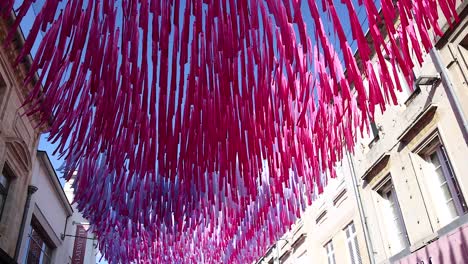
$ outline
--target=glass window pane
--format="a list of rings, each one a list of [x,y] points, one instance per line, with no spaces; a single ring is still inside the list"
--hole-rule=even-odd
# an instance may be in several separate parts
[[[6,200],[6,196],[4,195],[0,195],[0,215],[3,210],[4,204]]]
[[[440,166],[440,162],[438,156],[437,157],[437,152],[435,152],[431,154],[430,157],[431,163],[436,167]]]
[[[27,259],[26,264],[51,264],[52,249],[46,244],[45,240],[38,231],[31,227],[31,231],[29,234],[29,241],[28,246]]]
[[[4,169],[0,175],[0,220],[3,215],[3,211],[4,207],[7,197],[9,185],[9,178],[5,171],[6,166],[6,164]]]
[[[348,249],[350,253],[351,261],[352,264],[355,264],[354,253],[353,247],[351,242],[350,244],[349,240],[348,243]]]
[[[398,238],[399,242],[398,240],[399,245],[402,245],[401,248],[402,249],[406,243],[406,239],[404,234],[402,233],[401,232],[398,236]]]
[[[444,160],[444,164],[447,172],[448,174],[447,180],[450,181],[453,187],[453,192],[454,192],[453,196],[455,196],[458,200],[461,211],[458,213],[466,213],[468,210],[465,200],[462,193],[461,193],[459,185],[457,180],[453,172],[453,169],[451,165],[445,149],[444,146],[440,146],[440,152]]]
[[[328,263],[331,264],[335,264],[334,254],[332,241],[328,242],[325,246],[325,247],[327,255]]]
[[[391,218],[389,219],[399,219],[398,210],[394,204],[391,204],[390,207],[391,214]]]
[[[8,188],[9,182],[8,180],[3,173],[1,174],[0,175],[0,184],[6,189]]]
[[[455,188],[451,189],[450,183],[452,176],[446,174],[450,172],[447,166],[446,158],[442,150],[442,146],[439,146],[434,152],[429,155],[428,162],[430,162],[432,167],[433,173],[432,177],[428,177],[429,184],[432,185],[433,190],[431,192],[434,201],[436,206],[439,223],[442,226],[449,222],[458,215],[457,211],[456,202],[453,200],[454,196],[452,191],[456,191]]]
[[[453,199],[452,198],[452,197],[449,187],[447,183],[445,183],[441,186],[443,197],[445,200],[446,201]]]
[[[359,264],[361,263],[361,259],[359,251],[357,237],[356,235],[354,223],[352,223],[346,227],[346,230],[349,235],[347,238],[347,242],[349,253],[350,259],[352,264]]]
[[[405,244],[405,235],[403,227],[401,224],[401,220],[396,198],[391,190],[385,194],[386,201],[383,208],[385,217],[384,221],[386,222],[387,233],[389,240],[389,245],[393,254],[397,253],[404,248]]]
[[[446,179],[443,173],[442,167],[439,166],[439,167],[435,169],[435,174],[437,178],[435,179],[437,180],[439,184],[441,184],[447,181],[446,180]]]
[[[357,263],[361,264],[362,262],[359,248],[358,244],[359,245],[357,240],[357,236],[355,236],[354,241],[355,249],[356,259]]]
[[[450,216],[451,220],[452,219],[458,215],[457,212],[457,210],[453,199],[451,200],[447,203],[448,209]]]

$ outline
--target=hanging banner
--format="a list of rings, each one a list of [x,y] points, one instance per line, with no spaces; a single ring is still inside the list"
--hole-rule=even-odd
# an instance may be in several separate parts
[[[76,230],[76,234],[73,251],[72,264],[83,264],[84,262],[84,258],[86,249],[87,237],[87,232],[85,228],[81,225],[78,225]]]

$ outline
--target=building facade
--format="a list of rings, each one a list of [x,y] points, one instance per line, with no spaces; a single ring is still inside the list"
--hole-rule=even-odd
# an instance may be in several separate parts
[[[322,194],[313,202],[312,206],[308,207],[296,224],[292,226],[290,231],[288,232],[270,248],[263,258],[258,261],[259,264],[271,264],[284,263],[288,264],[323,263],[335,264],[339,263],[366,264],[370,262],[363,224],[360,216],[356,194],[352,168],[347,156],[336,168],[337,178],[330,179]]]
[[[468,131],[466,115],[468,116],[468,21],[466,3],[459,6],[460,21],[449,31],[445,21],[439,21],[442,28],[446,30],[445,37],[436,40],[436,48],[424,56],[424,61],[421,67],[414,67],[414,74],[417,81],[414,87],[407,86],[398,94],[399,104],[388,108],[384,114],[376,114],[373,132],[370,137],[362,139],[353,159],[358,177],[359,192],[364,206],[365,219],[368,223],[374,263],[406,263],[411,264],[434,263],[468,263],[468,210],[467,206],[468,190],[468,178],[466,174],[468,167]]]
[[[89,223],[70,203],[73,198],[73,191],[71,183],[67,183],[64,190],[47,154],[45,151],[37,151],[37,161],[34,166],[31,186],[35,186],[36,190],[30,201],[30,208],[26,217],[26,225],[22,240],[18,261],[18,263],[71,264],[96,264],[97,242],[95,235],[89,230]]]
[[[24,108],[21,107],[26,97],[33,88],[36,77],[32,84],[24,85],[24,79],[32,62],[30,55],[14,68],[14,64],[24,43],[24,36],[19,28],[15,34],[11,45],[4,45],[8,34],[16,16],[12,13],[8,18],[0,17],[0,169],[1,173],[0,178],[0,263],[57,263],[96,264],[97,241],[93,233],[89,229],[90,225],[75,208],[70,205],[73,195],[72,185],[68,183],[65,193],[46,153],[42,151],[37,151],[39,140],[44,127],[38,127],[38,116],[24,116]]]
[[[37,161],[34,166],[32,180],[31,184],[37,188],[35,194],[31,197],[30,204],[30,209],[26,218],[26,227],[23,235],[22,240],[18,263],[57,263],[70,264],[72,259],[73,239],[64,235],[69,227],[68,221],[73,213],[72,207],[69,203],[51,163],[45,151],[37,151]]]
[[[25,110],[20,108],[26,96],[32,88],[32,85],[23,86],[23,81],[31,61],[27,58],[15,68],[13,64],[19,54],[22,45],[24,41],[21,31],[16,32],[13,43],[6,48],[4,42],[14,19],[13,15],[7,18],[0,18],[0,169],[1,173],[0,178],[0,261],[13,263],[19,254],[18,245],[19,238],[24,222],[23,216],[26,208],[28,198],[34,193],[34,188],[28,188],[31,182],[32,172],[36,162],[36,151],[41,131],[37,127],[37,123],[34,117],[22,115]]]

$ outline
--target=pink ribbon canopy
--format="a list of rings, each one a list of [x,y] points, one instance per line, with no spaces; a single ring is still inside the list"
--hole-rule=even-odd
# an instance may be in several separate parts
[[[432,34],[441,35],[437,6],[450,23],[457,18],[454,0],[381,0],[378,6],[371,0],[314,1],[288,0],[68,0],[45,0],[28,35],[19,60],[30,52],[40,31],[44,32],[25,83],[31,82],[34,73],[39,72],[39,80],[25,102],[27,114],[40,114],[43,123],[49,123],[50,139],[58,144],[57,152],[64,157],[67,180],[77,170],[75,201],[79,209],[93,224],[101,252],[111,263],[250,263],[258,258],[297,218],[306,205],[310,204],[326,184],[325,176],[334,177],[333,165],[341,159],[344,149],[352,151],[359,133],[365,133],[377,105],[383,112],[387,103],[396,103],[395,91],[402,90],[396,72],[398,67],[409,83],[413,84],[412,55],[421,62],[423,54],[432,47]],[[9,40],[35,0],[24,0],[16,13],[17,19],[9,35]],[[365,35],[355,8],[357,4],[365,11],[369,32]],[[1,0],[0,10],[6,17],[13,8],[14,0]],[[356,57],[349,42],[356,42]]]

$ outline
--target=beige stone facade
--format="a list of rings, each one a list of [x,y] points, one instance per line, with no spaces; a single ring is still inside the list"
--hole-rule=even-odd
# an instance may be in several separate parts
[[[459,7],[462,21],[435,44],[437,52],[425,55],[423,65],[414,69],[415,78],[420,78],[420,84],[398,94],[399,105],[388,108],[384,114],[376,114],[375,125],[377,129],[373,135],[361,141],[353,159],[355,164],[364,210],[368,224],[373,254],[376,263],[393,263],[410,257],[412,253],[420,249],[468,223],[466,200],[468,196],[468,178],[465,174],[468,170],[468,149],[465,122],[459,113],[461,111],[466,118],[468,114],[468,26],[467,10],[464,5]],[[407,263],[429,263],[446,263],[429,258],[415,258]],[[436,53],[438,53],[447,74],[445,77],[436,67]],[[432,84],[425,85],[424,77],[437,77],[439,80]],[[449,86],[453,87],[453,95],[449,90]],[[438,252],[439,256],[450,252]],[[455,101],[460,101],[458,109]],[[456,246],[467,246],[462,243]]]
[[[17,32],[14,42],[10,47],[5,48],[4,41],[11,24],[12,18],[4,19],[0,17],[0,170],[8,181],[8,191],[1,216],[0,223],[0,248],[11,257],[14,256],[27,195],[27,190],[31,180],[33,166],[36,161],[36,151],[40,133],[39,129],[35,129],[37,123],[30,117],[22,115],[23,111],[20,107],[31,86],[24,86],[23,82],[28,62],[22,63],[16,68],[13,67],[13,63],[18,55],[23,39],[21,32]]]
[[[335,263],[361,263],[365,264],[370,263],[367,251],[367,246],[365,241],[362,223],[360,219],[355,193],[353,186],[352,170],[347,158],[337,167],[337,178],[330,180],[323,193],[312,205],[306,209],[301,218],[276,244],[272,246],[263,258],[256,263],[263,264],[283,263],[290,264],[315,263],[328,263],[328,260],[333,258]]]

